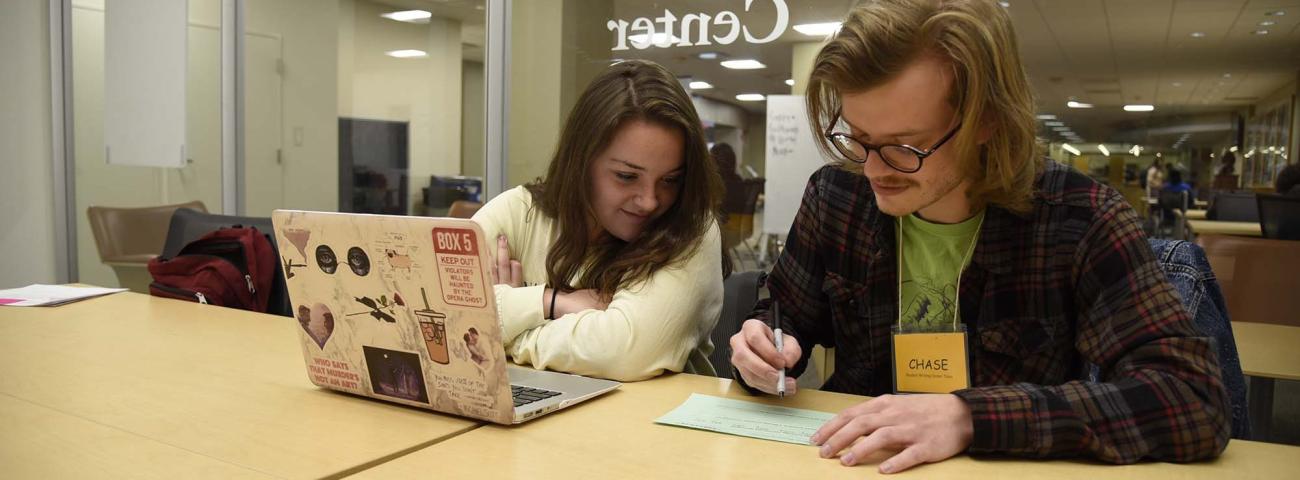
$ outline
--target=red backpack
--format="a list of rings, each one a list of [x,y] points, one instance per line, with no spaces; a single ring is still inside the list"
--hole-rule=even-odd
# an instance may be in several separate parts
[[[266,313],[277,264],[273,247],[267,237],[255,228],[236,225],[232,228],[221,228],[185,245],[174,258],[155,257],[147,265],[153,281],[150,285],[150,293],[154,296],[179,299]]]

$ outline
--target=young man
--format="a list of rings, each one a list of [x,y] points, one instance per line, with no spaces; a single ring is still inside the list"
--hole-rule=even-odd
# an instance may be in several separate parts
[[[1043,158],[1035,140],[1034,104],[1007,13],[994,2],[983,0],[880,0],[856,9],[816,58],[807,93],[810,119],[826,136],[825,149],[847,161],[818,170],[810,180],[786,244],[769,280],[771,296],[779,305],[784,350],[776,349],[767,300],[731,340],[733,366],[746,386],[772,394],[780,381],[789,396],[814,344],[835,347],[835,370],[823,389],[877,397],[841,412],[811,437],[823,457],[838,456],[844,465],[854,465],[883,450],[900,452],[880,462],[879,471],[889,474],[963,453],[995,452],[1033,457],[1090,456],[1107,462],[1128,463],[1144,458],[1185,462],[1218,455],[1230,437],[1228,403],[1210,341],[1200,336],[1156,262],[1134,212],[1118,192],[1070,168]],[[916,368],[929,368],[962,385],[936,393],[894,396],[896,382],[917,380]],[[906,362],[911,338],[928,338],[947,346]],[[1091,365],[1099,365],[1102,383],[1081,382]],[[969,375],[949,375],[948,367],[968,369]]]

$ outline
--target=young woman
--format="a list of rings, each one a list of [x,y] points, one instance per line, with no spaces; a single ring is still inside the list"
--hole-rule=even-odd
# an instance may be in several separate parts
[[[473,216],[490,238],[497,237],[496,294],[507,350],[515,362],[553,370],[626,381],[646,379],[668,370],[713,374],[708,355],[714,347],[708,337],[722,309],[722,279],[731,264],[724,264],[716,215],[720,178],[708,154],[698,114],[674,75],[653,62],[631,60],[610,66],[587,87],[570,113],[545,178],[498,195]]]

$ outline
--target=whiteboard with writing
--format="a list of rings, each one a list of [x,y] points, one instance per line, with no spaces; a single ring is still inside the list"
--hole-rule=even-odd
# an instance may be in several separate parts
[[[818,136],[812,132],[806,115],[804,95],[768,95],[767,100],[765,174],[766,179],[763,227],[763,232],[783,235],[788,233],[800,204],[808,179],[816,170],[830,162],[817,147]]]

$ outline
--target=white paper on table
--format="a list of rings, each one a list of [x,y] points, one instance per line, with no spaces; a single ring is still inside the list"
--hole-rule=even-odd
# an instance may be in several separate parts
[[[56,306],[85,299],[125,291],[127,288],[81,287],[58,285],[33,284],[25,287],[12,289],[0,290],[0,305],[7,306]]]

